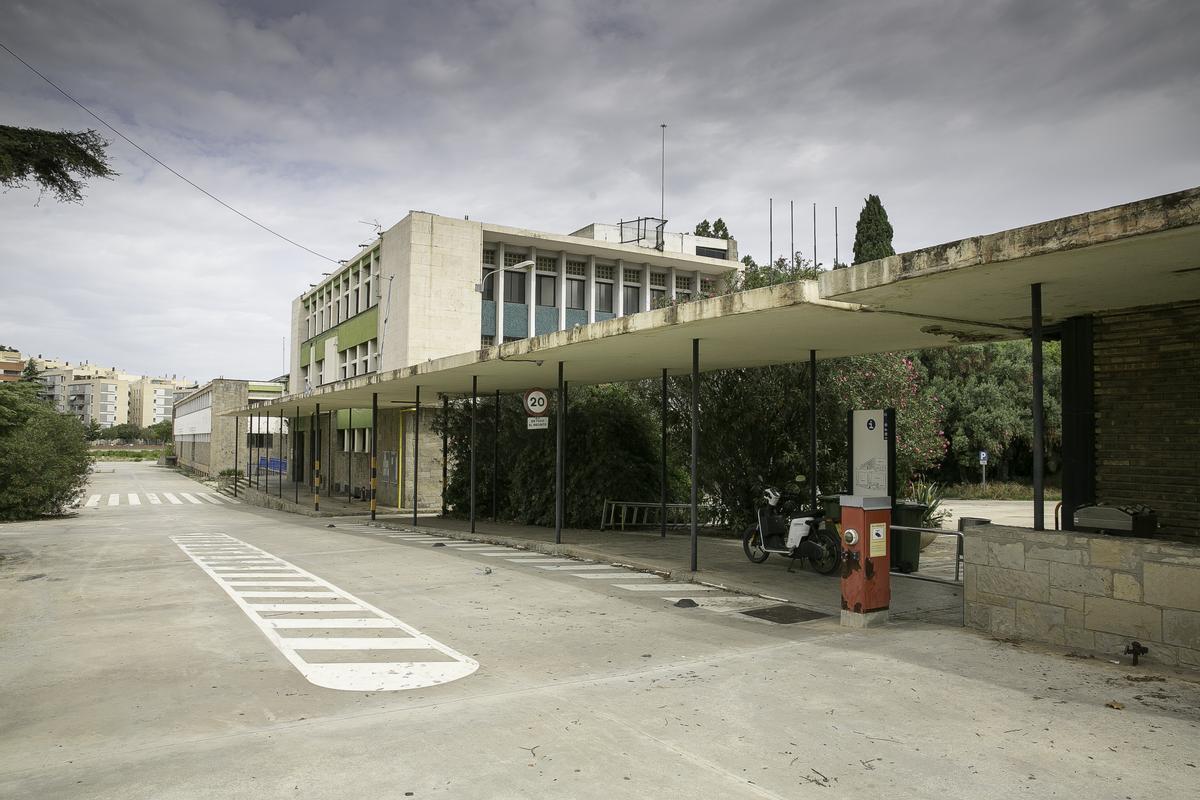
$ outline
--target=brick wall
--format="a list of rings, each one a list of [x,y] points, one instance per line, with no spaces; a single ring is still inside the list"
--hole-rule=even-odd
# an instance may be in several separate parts
[[[1200,545],[1067,532],[1038,532],[1023,528],[989,525],[968,528],[965,543],[965,624],[998,637],[1037,641],[1118,657],[1133,639],[1151,648],[1146,660],[1200,669]]]
[[[1190,540],[1200,540],[1200,470],[1196,467],[1200,446],[1200,302],[1190,302],[1098,315],[1094,318],[1094,352],[1096,499],[1111,504],[1141,502],[1157,510],[1164,533]]]

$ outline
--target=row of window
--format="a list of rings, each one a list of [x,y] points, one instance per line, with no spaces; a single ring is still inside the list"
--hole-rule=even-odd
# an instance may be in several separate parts
[[[536,305],[544,307],[557,307],[557,276],[540,274],[534,276],[536,291]],[[505,303],[526,304],[527,275],[509,273],[504,282],[504,299]],[[586,310],[586,280],[567,277],[565,304],[567,309]],[[595,285],[595,309],[600,312],[613,313],[614,283],[597,281]],[[641,310],[642,287],[639,282],[627,281],[622,288],[623,308]],[[656,308],[666,301],[667,289],[654,287],[654,273],[651,273],[650,308]],[[690,298],[691,278],[677,277],[677,297],[685,301]],[[485,280],[491,269],[485,266],[484,300],[495,300],[494,283]]]
[[[347,348],[339,352],[339,367],[341,380],[354,377],[376,371],[377,347],[377,339],[373,339],[361,344]]]
[[[378,251],[374,251],[358,263],[345,271],[304,301],[303,308],[305,320],[306,338],[311,338],[372,307],[378,303],[375,294],[378,278]]]

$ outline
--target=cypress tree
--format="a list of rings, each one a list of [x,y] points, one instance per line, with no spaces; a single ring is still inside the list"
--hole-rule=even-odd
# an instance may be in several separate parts
[[[893,229],[888,219],[887,213],[877,195],[872,194],[867,197],[856,226],[856,235],[853,248],[854,254],[854,265],[896,254],[892,245]]]

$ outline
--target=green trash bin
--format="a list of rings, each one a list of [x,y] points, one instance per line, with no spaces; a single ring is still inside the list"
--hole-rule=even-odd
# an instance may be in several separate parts
[[[821,506],[825,520],[835,522],[839,522],[841,509],[840,500],[841,495],[833,494],[828,495],[820,495],[818,499]]]
[[[902,531],[892,530],[890,546],[890,569],[903,573],[918,572],[921,546],[921,533],[916,531]],[[898,502],[893,507],[892,521],[894,525],[910,527],[921,527],[924,516],[928,509],[927,505],[910,502]]]

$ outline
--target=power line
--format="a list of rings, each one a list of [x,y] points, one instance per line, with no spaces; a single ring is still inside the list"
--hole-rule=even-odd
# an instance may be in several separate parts
[[[69,100],[144,155],[186,183],[222,206],[263,230],[280,239],[315,256],[336,264],[340,262],[311,249],[276,231],[239,210],[186,177],[143,148],[64,90],[57,84],[18,55],[1,41],[0,47]]]

